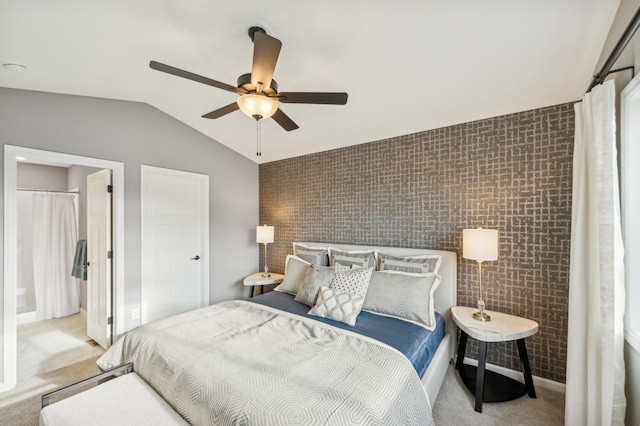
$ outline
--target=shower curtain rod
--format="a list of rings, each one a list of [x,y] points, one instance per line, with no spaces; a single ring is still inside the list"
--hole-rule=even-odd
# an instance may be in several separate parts
[[[67,191],[55,190],[35,189],[21,188],[17,188],[18,191],[39,192],[57,193],[76,194],[80,194],[80,192],[78,191]]]
[[[636,31],[640,26],[640,7],[637,11],[616,45],[605,63],[599,72],[594,77],[587,91],[588,94],[595,86],[604,82],[607,76],[611,71],[611,69],[634,35]]]

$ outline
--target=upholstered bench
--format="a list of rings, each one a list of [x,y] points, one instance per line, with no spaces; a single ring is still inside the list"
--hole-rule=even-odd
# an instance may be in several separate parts
[[[105,382],[94,387],[49,405],[49,400],[62,394],[67,393],[89,383],[103,380],[106,373],[44,396],[43,397],[43,407],[40,414],[40,426],[81,425],[99,426],[104,425],[189,425],[182,417],[139,376],[133,371]]]

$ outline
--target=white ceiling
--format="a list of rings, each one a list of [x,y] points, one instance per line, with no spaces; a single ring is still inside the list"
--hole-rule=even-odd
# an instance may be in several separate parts
[[[23,75],[0,70],[0,87],[146,102],[258,163],[267,162],[580,99],[588,87],[620,0],[370,0],[270,1],[154,0],[116,1],[92,0],[0,0],[0,62],[18,62],[29,68]],[[148,62],[154,60],[236,86],[237,76],[251,71],[253,46],[246,29],[256,25],[265,28],[268,34],[281,40],[283,45],[274,75],[281,91],[346,91],[350,95],[346,106],[282,104],[283,111],[301,127],[288,133],[269,118],[262,123],[262,157],[256,157],[255,121],[238,111],[213,121],[200,116],[235,101],[235,94],[149,69]]]

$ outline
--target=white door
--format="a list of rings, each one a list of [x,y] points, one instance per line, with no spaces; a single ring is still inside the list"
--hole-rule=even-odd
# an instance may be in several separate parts
[[[87,335],[106,349],[111,345],[112,325],[112,240],[111,223],[112,207],[112,194],[109,188],[111,184],[111,170],[107,169],[87,176],[87,291]]]
[[[142,166],[142,257],[141,318],[144,323],[208,305],[209,301],[208,265],[208,193],[209,176],[147,166]]]

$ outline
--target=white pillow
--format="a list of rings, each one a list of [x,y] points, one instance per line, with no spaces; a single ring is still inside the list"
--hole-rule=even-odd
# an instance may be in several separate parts
[[[291,255],[287,255],[285,262],[285,275],[282,283],[277,286],[275,290],[292,294],[297,294],[307,271],[311,267],[310,263],[296,256]]]
[[[332,319],[349,325],[354,326],[362,307],[364,301],[364,297],[344,292],[340,292],[334,289],[322,286],[320,289],[316,305],[308,312],[311,315]]]
[[[339,292],[344,292],[363,297],[367,294],[369,283],[373,270],[373,268],[365,268],[341,269],[346,267],[341,267],[335,269],[335,275],[331,284],[331,288],[332,288]]]
[[[435,326],[434,293],[438,286],[441,279],[439,275],[431,273],[419,274],[400,272],[382,271],[384,272],[373,272],[362,309],[368,311],[418,322],[422,324],[428,329],[433,330]]]

